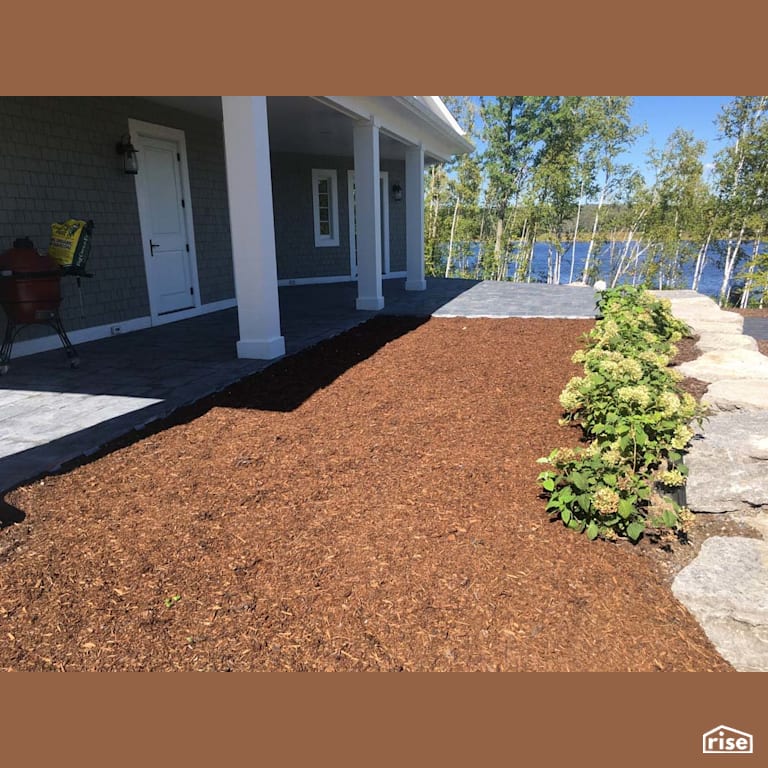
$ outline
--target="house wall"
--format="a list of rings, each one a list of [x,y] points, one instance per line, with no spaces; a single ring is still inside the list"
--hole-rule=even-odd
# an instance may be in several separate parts
[[[40,251],[48,248],[51,223],[72,218],[94,219],[93,245],[87,269],[94,277],[81,279],[82,312],[75,278],[62,278],[61,316],[68,332],[111,325],[149,316],[150,311],[134,178],[122,172],[122,158],[115,151],[116,142],[127,132],[130,118],[179,129],[185,132],[201,298],[203,305],[234,299],[234,288],[222,123],[135,97],[0,97],[0,253],[11,247],[16,237],[29,236]],[[347,171],[353,169],[353,158],[274,153],[271,158],[279,279],[349,276],[350,270]],[[340,245],[334,249],[314,247],[311,173],[313,168],[336,168],[338,175]],[[381,160],[381,169],[389,172],[390,271],[405,271],[405,203],[392,200],[391,187],[397,182],[405,189],[404,162]],[[52,334],[47,326],[31,326],[20,333],[18,342]],[[5,326],[5,315],[0,311],[0,334]]]
[[[291,153],[272,153],[271,160],[278,275],[281,280],[321,277],[350,276],[348,187],[347,172],[354,169],[353,157],[333,157]],[[312,169],[335,169],[337,173],[339,203],[339,247],[316,247],[314,240],[312,185]],[[390,271],[397,272],[406,270],[405,243],[405,200],[397,202],[392,198],[391,188],[394,183],[399,183],[405,194],[405,170],[403,161],[381,160],[381,170],[389,172]]]
[[[27,234],[40,251],[48,248],[51,223],[73,217],[94,220],[93,246],[87,269],[94,277],[81,280],[83,305],[82,317],[74,278],[63,278],[61,316],[68,331],[121,322],[150,314],[134,179],[122,172],[122,159],[115,151],[116,142],[127,132],[129,117],[184,130],[186,139],[201,295],[204,304],[232,298],[234,294],[222,128],[220,123],[136,98],[126,97],[1,97],[0,102],[0,252],[10,248],[14,239]],[[32,326],[21,333],[18,340],[51,334],[45,326]]]

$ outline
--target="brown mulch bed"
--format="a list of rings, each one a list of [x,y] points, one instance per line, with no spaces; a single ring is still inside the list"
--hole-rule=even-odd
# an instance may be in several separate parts
[[[576,444],[578,431],[560,426],[558,396],[568,378],[580,371],[569,359],[592,321],[566,320],[415,319],[379,317],[349,332],[282,361],[188,413],[188,419],[71,470],[19,488],[5,495],[5,519],[19,521],[0,530],[0,670],[319,670],[732,671],[669,588],[668,576],[644,547],[586,539],[549,520],[536,478],[539,458],[556,446]]]

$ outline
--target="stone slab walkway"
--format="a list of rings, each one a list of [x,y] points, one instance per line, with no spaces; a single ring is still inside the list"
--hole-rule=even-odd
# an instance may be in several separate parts
[[[702,399],[712,410],[692,441],[685,459],[689,472],[686,492],[688,507],[697,514],[728,513],[751,525],[763,538],[713,537],[704,542],[697,558],[678,574],[673,583],[673,593],[692,613],[723,656],[739,671],[768,671],[768,492],[768,360],[750,343],[748,330],[768,338],[768,322],[721,310],[713,300],[690,291],[674,292],[653,292],[671,300],[673,314],[687,323],[701,337],[697,345],[702,353],[697,359],[680,366],[681,373],[708,383],[708,389]]]

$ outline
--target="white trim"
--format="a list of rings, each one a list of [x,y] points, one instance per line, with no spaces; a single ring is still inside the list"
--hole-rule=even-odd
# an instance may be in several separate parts
[[[356,246],[355,221],[354,210],[354,196],[353,192],[354,186],[354,170],[347,170],[347,186],[349,238],[349,249],[350,271],[351,279],[356,279],[357,275]]]
[[[225,300],[188,309],[162,315],[154,321],[154,325],[163,325],[199,316],[226,309],[232,308],[238,306],[235,298]]]
[[[335,276],[309,277],[284,279],[278,280],[278,287],[288,287],[296,285],[330,284],[342,282],[355,282],[356,278],[349,275],[339,275]],[[404,271],[394,272],[383,275],[383,279],[402,278],[406,278],[408,274]]]
[[[73,345],[83,344],[112,336],[112,330],[115,326],[120,328],[120,335],[140,330],[144,330],[153,327],[151,315],[122,321],[118,321],[105,325],[95,326],[68,332],[68,336]],[[12,352],[11,365],[13,359],[62,348],[61,341],[57,335],[48,335],[15,343]],[[229,299],[202,305],[195,309],[164,316],[155,325],[166,324],[175,321],[203,315],[235,307],[236,303],[235,299]]]
[[[251,340],[239,340],[236,344],[237,354],[238,358],[266,360],[273,360],[285,355],[286,349],[283,335],[267,339]]]
[[[382,217],[381,226],[383,234],[382,243],[382,277],[386,276],[390,270],[390,229],[389,206],[389,197],[390,193],[389,184],[389,173],[386,171],[380,171],[381,199]]]
[[[406,262],[406,269],[408,276],[405,287],[406,291],[421,291],[426,289],[424,249],[424,155],[422,146],[406,148],[405,169],[405,194]]]
[[[194,291],[193,301],[195,310],[201,306],[201,296],[197,263],[197,256],[194,229],[193,209],[185,134],[182,130],[129,118],[128,125],[132,140],[138,145],[142,136],[173,141],[177,143],[181,159],[179,164],[183,198],[185,202],[184,217],[190,264],[192,284]],[[148,295],[150,304],[150,314],[153,324],[163,324],[168,321],[169,314],[160,315],[152,303],[152,292],[149,285],[150,264],[151,254],[147,245],[148,223],[142,213],[142,203],[140,195],[141,154],[139,160],[139,172],[134,178],[142,241]],[[178,313],[171,313],[175,318]]]
[[[309,277],[282,279],[278,280],[278,287],[287,287],[295,285],[328,284],[342,282],[354,282],[356,278],[349,275],[339,275],[335,276]]]
[[[369,120],[374,116],[381,130],[406,144],[414,145],[423,144],[426,153],[433,159],[439,161],[449,161],[456,155],[473,151],[475,146],[459,133],[445,119],[415,97],[405,96],[318,96],[314,98],[355,119]]]
[[[318,169],[312,168],[312,187],[314,234],[315,247],[339,247],[338,186],[337,173],[336,169]],[[330,215],[331,235],[322,235],[319,230],[319,209],[318,182],[322,180],[328,180],[330,184]]]
[[[222,96],[224,143],[235,290],[238,306],[239,342],[237,346],[238,358],[249,358],[262,354],[268,355],[268,360],[285,352],[284,339],[281,332],[273,200],[267,103],[266,96]]]
[[[380,171],[380,184],[382,193],[381,202],[382,215],[381,220],[381,226],[383,235],[382,252],[382,277],[388,277],[390,273],[390,226],[389,203],[389,171]],[[347,172],[349,238],[350,274],[354,279],[357,275],[356,242],[355,237],[355,219],[353,190],[354,184],[354,168]]]

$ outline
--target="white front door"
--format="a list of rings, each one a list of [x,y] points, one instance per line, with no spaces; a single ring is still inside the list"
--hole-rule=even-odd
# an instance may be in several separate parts
[[[380,175],[381,236],[381,247],[382,275],[388,274],[390,270],[390,258],[389,247],[390,243],[389,232],[389,201],[388,192],[389,188],[388,177],[388,172],[382,171]],[[352,277],[357,277],[357,249],[355,191],[355,173],[351,169],[348,173],[348,193],[350,240],[350,273]]]
[[[138,151],[139,173],[135,176],[151,312],[153,319],[198,306],[197,276],[193,261],[193,253],[190,247],[191,211],[185,190],[185,169],[182,165],[183,135],[182,131],[132,122],[132,140]]]

